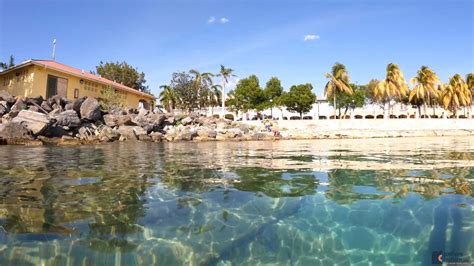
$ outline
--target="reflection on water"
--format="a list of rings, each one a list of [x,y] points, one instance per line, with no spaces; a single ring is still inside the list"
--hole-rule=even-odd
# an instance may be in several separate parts
[[[271,142],[248,142],[172,143],[166,144],[132,143],[74,147],[32,147],[0,146],[0,265],[56,265],[178,265],[270,264],[295,265],[368,263],[381,264],[431,263],[431,251],[463,252],[465,258],[474,261],[474,138],[453,138],[291,141]]]

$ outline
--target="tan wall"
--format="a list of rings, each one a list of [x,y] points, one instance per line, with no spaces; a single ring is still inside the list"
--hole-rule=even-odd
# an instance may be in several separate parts
[[[34,71],[33,66],[30,66],[2,75],[0,79],[0,90],[5,90],[11,94],[25,97],[28,96],[37,96],[42,95],[41,91],[35,90],[34,85],[35,72]]]
[[[55,76],[61,78],[67,79],[67,98],[73,101],[75,89],[79,89],[79,97],[89,96],[91,97],[100,98],[102,89],[106,88],[106,86],[90,80],[84,79],[84,81],[81,85],[81,78],[51,69],[39,66],[28,66],[0,76],[0,90],[5,90],[16,96],[20,95],[26,97],[46,96],[47,79],[49,75]],[[118,90],[125,99],[126,104],[130,107],[136,108],[141,100],[151,103],[151,99],[147,99],[138,95],[124,91]],[[21,73],[18,79],[16,73]]]

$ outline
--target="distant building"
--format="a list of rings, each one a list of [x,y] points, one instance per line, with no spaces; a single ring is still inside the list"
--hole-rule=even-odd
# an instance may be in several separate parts
[[[100,99],[102,90],[108,87],[112,87],[124,98],[124,102],[130,107],[135,108],[141,106],[150,110],[153,101],[155,97],[149,94],[134,89],[118,83],[90,73],[86,71],[77,69],[51,60],[29,60],[6,70],[0,72],[0,90],[6,90],[11,94],[16,96],[33,97],[41,96],[47,98],[55,95],[59,95],[71,100],[86,96],[90,96]]]

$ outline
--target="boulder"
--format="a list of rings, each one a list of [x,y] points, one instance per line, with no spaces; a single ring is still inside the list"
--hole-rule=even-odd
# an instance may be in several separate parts
[[[137,140],[137,136],[135,135],[134,126],[119,126],[117,130],[120,135],[120,140]]]
[[[6,91],[4,90],[0,90],[0,100],[6,101],[10,105],[15,103],[15,101],[16,101],[14,97]]]
[[[193,121],[194,120],[190,117],[188,116],[186,117],[181,120],[181,124],[184,125],[188,125],[192,123]]]
[[[72,102],[73,107],[73,111],[74,109],[78,114],[80,113],[80,109],[83,102],[85,101],[86,97],[82,97],[82,98],[77,99]]]
[[[135,134],[138,139],[139,140],[143,141],[147,141],[151,140],[151,137],[147,135],[147,131],[141,127],[138,126],[132,127]]]
[[[150,136],[152,141],[158,142],[162,141],[163,137],[163,134],[159,132],[153,132],[148,135]]]
[[[55,95],[48,99],[48,103],[52,106],[56,105],[58,108],[63,109],[67,100],[59,95]]]
[[[49,138],[54,138],[73,137],[73,133],[72,132],[67,130],[67,129],[60,126],[53,126],[55,125],[48,127],[42,134],[42,136]]]
[[[136,125],[136,123],[132,122],[132,119],[130,115],[116,114],[108,114],[103,116],[104,120],[104,121],[107,126],[111,127],[127,125]]]
[[[250,131],[250,127],[248,125],[244,124],[240,124],[238,127],[241,131],[244,134],[248,134]]]
[[[32,105],[30,106],[29,106],[27,110],[36,112],[40,112],[40,108],[36,107],[38,106]]]
[[[49,103],[47,102],[49,101],[43,101],[40,106],[46,111],[49,112],[51,112],[53,109]]]
[[[33,140],[33,137],[26,127],[18,123],[13,122],[9,122],[5,124],[0,124],[0,139],[1,139],[5,140],[7,144],[13,144],[18,143],[24,141]]]
[[[84,124],[78,129],[78,133],[77,135],[79,139],[89,141],[94,141],[98,139],[97,128],[92,124]]]
[[[9,110],[8,105],[6,101],[2,100],[1,102],[0,100],[0,116],[2,116],[7,113],[9,112]]]
[[[80,107],[80,111],[81,119],[87,120],[90,121],[96,121],[102,118],[99,102],[94,98],[92,97],[87,97],[81,105]]]
[[[99,139],[102,141],[107,141],[109,142],[117,140],[120,138],[120,135],[118,131],[111,128],[112,127],[106,126],[102,126],[99,130]]]
[[[10,108],[10,112],[14,114],[14,116],[20,112],[21,111],[26,109],[27,107],[27,106],[21,97],[18,97],[16,101],[12,107]]]
[[[64,109],[67,110],[73,110],[73,103],[68,103],[66,104]]]
[[[242,131],[238,128],[230,128],[230,130],[229,128],[225,134],[226,137],[229,138],[241,137],[242,135]]]
[[[215,138],[217,136],[217,132],[214,130],[210,128],[206,127],[199,127],[197,130],[197,134],[199,137],[204,139],[209,138]]]
[[[37,112],[35,112],[27,110],[23,110],[19,112],[19,114],[14,118],[13,118],[12,122],[19,123],[23,125],[35,135],[41,134],[51,123],[52,121],[47,115]]]
[[[35,105],[39,105],[37,106],[41,105],[44,100],[42,96],[36,96],[38,97],[28,98],[27,97],[26,101],[28,104]]]
[[[183,130],[179,132],[175,138],[175,140],[180,140],[189,141],[193,139],[193,138],[198,136],[197,132],[188,128],[184,128]]]
[[[143,114],[139,114],[132,118],[132,121],[137,125],[141,127],[147,131],[148,133],[150,132],[157,131],[161,131],[165,125],[165,121],[166,117],[162,114],[157,114],[149,113],[145,115]]]
[[[80,126],[81,125],[81,121],[79,117],[75,111],[73,110],[69,110],[53,115],[56,120],[55,126],[59,126],[71,128],[76,128]]]

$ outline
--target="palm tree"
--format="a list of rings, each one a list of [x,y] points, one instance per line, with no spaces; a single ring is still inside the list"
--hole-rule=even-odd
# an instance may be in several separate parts
[[[164,108],[169,112],[173,112],[175,108],[178,101],[177,95],[173,88],[171,86],[167,85],[163,85],[159,87],[163,90],[159,93],[159,99]]]
[[[409,89],[402,72],[397,64],[391,63],[387,65],[386,72],[386,78],[378,83],[374,90],[374,95],[380,102],[384,103],[388,103],[388,112],[390,112],[390,100],[401,100],[408,95]],[[384,117],[388,119],[388,114],[385,114]]]
[[[466,81],[467,85],[471,92],[471,94],[474,98],[474,73],[470,73],[466,75]],[[472,113],[472,105],[470,108],[470,109]]]
[[[222,95],[221,94],[222,100],[221,99],[222,109],[222,118],[224,118],[225,114],[225,87],[230,77],[235,77],[237,76],[233,74],[234,70],[230,68],[227,68],[223,65],[221,65],[219,74],[216,76],[220,76],[222,79],[221,83]]]
[[[411,79],[410,82],[415,85],[413,89],[409,95],[409,102],[418,106],[418,116],[422,115],[421,114],[421,105],[423,105],[426,113],[426,103],[434,108],[434,105],[439,96],[438,86],[437,85],[440,81],[438,77],[435,72],[426,66],[422,66],[417,72],[417,76]]]
[[[449,83],[442,87],[442,93],[441,98],[444,108],[451,111],[456,118],[457,115],[457,109],[460,107],[466,107],[470,105],[472,101],[472,94],[468,87],[467,83],[464,80],[459,74],[455,74],[454,76],[450,78]]]
[[[211,108],[211,113],[213,116],[213,107],[221,105],[221,85],[212,85],[211,88],[209,96],[209,104]]]
[[[207,103],[207,91],[209,88],[213,86],[213,82],[212,77],[214,77],[213,73],[207,72],[201,73],[197,70],[192,69],[188,72],[193,75],[194,75],[194,91],[196,94],[199,104],[199,109],[203,108],[201,107],[206,107]],[[207,90],[204,93],[202,90],[203,89]],[[204,88],[202,88],[203,86],[204,84]]]
[[[339,63],[335,63],[332,68],[331,73],[328,73],[325,75],[329,80],[325,87],[325,93],[327,97],[333,97],[334,117],[336,119],[336,93],[346,93],[352,96],[353,90],[349,84],[350,80],[348,73],[344,65]]]

